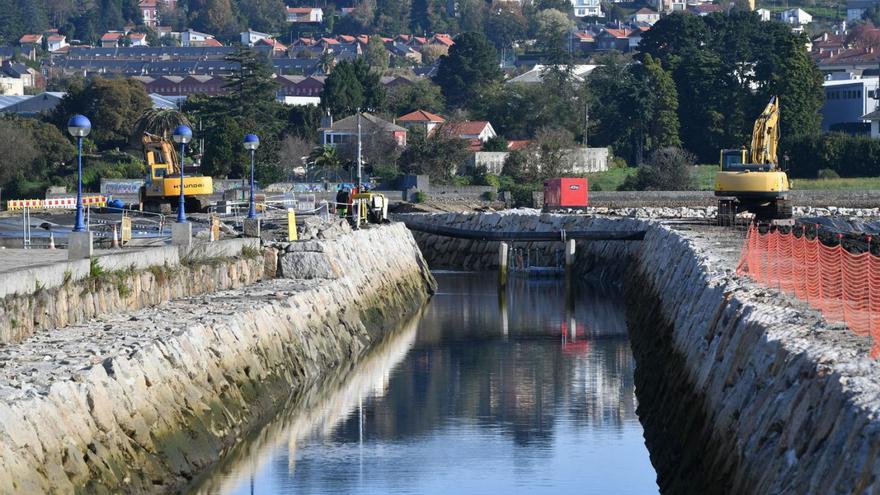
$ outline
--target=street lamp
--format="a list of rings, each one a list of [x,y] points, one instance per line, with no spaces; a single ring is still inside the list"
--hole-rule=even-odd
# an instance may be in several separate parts
[[[249,210],[247,218],[253,219],[257,218],[255,204],[255,185],[254,181],[255,171],[255,151],[258,147],[260,143],[258,136],[254,134],[247,134],[244,138],[243,146],[250,151],[251,159],[250,182],[250,195]]]
[[[186,144],[192,140],[192,131],[187,125],[179,125],[173,132],[173,140],[180,145],[179,171],[180,179],[180,184],[179,207],[176,223],[187,223],[185,211],[184,184],[184,161]]]
[[[78,154],[77,187],[77,195],[75,219],[73,232],[83,232],[86,230],[84,222],[83,213],[82,182],[82,146],[83,138],[89,134],[91,129],[91,124],[88,118],[80,114],[76,114],[68,120],[68,131],[70,135],[77,138]]]

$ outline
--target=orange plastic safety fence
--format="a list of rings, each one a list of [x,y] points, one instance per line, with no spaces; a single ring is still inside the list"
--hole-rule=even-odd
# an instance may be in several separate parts
[[[775,288],[795,295],[823,313],[826,319],[843,322],[857,335],[870,336],[872,340],[872,357],[880,357],[880,259],[869,252],[855,254],[848,251],[839,244],[832,247],[822,244],[818,238],[810,239],[805,235],[798,236],[776,230],[762,233],[753,225],[748,231],[737,270],[737,274],[746,275],[765,286]]]

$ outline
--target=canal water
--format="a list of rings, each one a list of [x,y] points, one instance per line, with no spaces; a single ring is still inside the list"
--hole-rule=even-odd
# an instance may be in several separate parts
[[[404,324],[357,363],[298,393],[277,417],[232,452],[193,489],[193,493],[240,494],[528,494],[557,493],[602,494],[646,494],[659,492],[636,410],[633,377],[635,363],[628,342],[622,297],[586,285],[567,291],[562,280],[526,280],[514,278],[503,297],[499,297],[493,273],[438,273],[439,290],[421,314]]]

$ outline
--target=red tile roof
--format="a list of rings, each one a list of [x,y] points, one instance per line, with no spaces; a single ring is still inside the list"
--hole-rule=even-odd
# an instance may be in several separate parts
[[[446,122],[444,118],[438,115],[422,110],[418,110],[402,116],[397,119],[400,122],[437,122],[441,123]]]
[[[489,125],[489,121],[464,121],[460,122],[455,122],[450,124],[449,130],[453,133],[460,136],[463,135],[478,135]]]
[[[619,29],[607,28],[602,31],[615,38],[621,39],[622,38],[627,38],[632,32],[632,30],[625,28]]]
[[[432,37],[432,41],[442,44],[446,46],[450,46],[454,45],[454,41],[449,35],[445,34],[441,34],[437,33]]]
[[[467,150],[471,152],[478,152],[482,150],[483,143],[478,139],[469,139],[468,141],[468,145]]]
[[[61,35],[53,35],[48,37],[48,41],[63,41],[67,38],[65,36]]]
[[[512,151],[517,150],[521,150],[526,148],[530,145],[531,141],[529,140],[509,140],[507,148]]]
[[[256,45],[264,45],[271,46],[274,51],[286,51],[288,47],[274,39],[270,38],[264,38],[257,41]]]
[[[113,41],[120,40],[124,35],[124,33],[118,32],[107,32],[109,33],[105,33],[101,38],[101,41]]]
[[[26,34],[21,37],[19,41],[21,44],[30,43],[40,43],[42,40],[42,35],[38,34]]]
[[[210,47],[219,47],[224,46],[221,42],[213,38],[209,38],[202,42],[203,46]]]
[[[316,8],[306,7],[287,7],[287,12],[289,13],[304,14],[311,14],[311,12]]]

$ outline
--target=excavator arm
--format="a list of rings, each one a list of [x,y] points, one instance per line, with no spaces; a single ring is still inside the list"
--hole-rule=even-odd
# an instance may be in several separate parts
[[[171,142],[160,136],[148,133],[145,133],[142,140],[145,158],[148,168],[153,169],[154,164],[165,170],[165,175],[171,175],[177,173],[179,169],[179,162],[177,154]]]
[[[778,165],[777,152],[777,148],[779,136],[778,128],[779,118],[779,98],[774,95],[761,114],[755,122],[752,136],[750,152],[751,154],[751,163],[756,164],[769,164]]]

